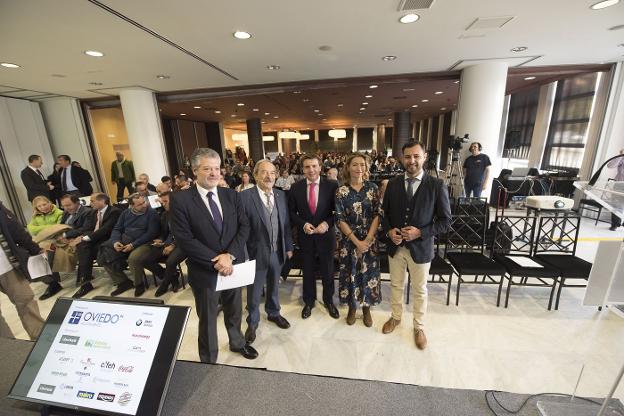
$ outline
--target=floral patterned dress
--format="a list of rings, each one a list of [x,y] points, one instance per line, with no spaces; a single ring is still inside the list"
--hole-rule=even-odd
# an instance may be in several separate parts
[[[380,274],[377,245],[376,241],[366,253],[359,254],[355,246],[345,235],[341,234],[341,238],[339,242],[339,298],[341,303],[346,303],[354,306],[358,303],[362,306],[372,306],[381,302]],[[381,206],[377,187],[374,183],[366,181],[359,192],[347,185],[339,187],[336,193],[336,212],[335,216],[336,222],[342,221],[349,225],[356,238],[364,240],[375,217],[382,215]]]

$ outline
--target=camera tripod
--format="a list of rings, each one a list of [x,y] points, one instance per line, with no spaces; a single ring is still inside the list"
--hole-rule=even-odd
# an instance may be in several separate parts
[[[465,196],[465,188],[464,183],[463,168],[460,162],[459,150],[450,150],[450,162],[448,168],[447,167],[446,181],[449,191],[449,197],[454,198]]]

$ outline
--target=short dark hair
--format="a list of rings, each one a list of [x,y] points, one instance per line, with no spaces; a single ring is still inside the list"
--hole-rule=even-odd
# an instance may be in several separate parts
[[[188,181],[188,180],[187,176],[183,175],[179,175],[178,178],[181,181]]]
[[[35,161],[36,160],[40,159],[42,157],[39,155],[33,154],[28,157],[28,163],[31,163]]]
[[[166,191],[158,194],[159,197],[168,196],[173,193],[171,192],[173,191],[168,190],[170,191]]]
[[[129,205],[133,206],[134,205],[134,201],[140,198],[145,198],[145,196],[143,194],[136,192],[128,196],[128,199]]]
[[[77,195],[73,194],[63,194],[65,195],[61,196],[60,200],[69,199],[74,203],[80,203],[80,199]]]
[[[161,178],[161,182],[166,182],[171,181],[171,177],[169,176],[162,176]]]
[[[58,155],[57,158],[58,159],[62,159],[68,162],[71,162],[71,160],[70,156],[63,154],[62,155]]]
[[[136,181],[135,184],[135,188],[140,185],[143,186],[143,185],[147,185],[146,182],[142,181]]]
[[[423,143],[412,138],[402,146],[401,151],[402,149],[402,154],[404,154],[406,149],[411,148],[416,146],[420,146],[424,153],[426,153],[426,149],[424,143]]]
[[[299,162],[300,162],[301,167],[303,167],[303,163],[307,160],[310,160],[315,159],[318,161],[319,165],[322,163],[321,159],[318,155],[310,153],[307,153],[301,157]]]
[[[101,201],[105,201],[106,205],[110,205],[110,198],[107,194],[98,192],[99,193],[95,193],[92,195],[96,200]]]

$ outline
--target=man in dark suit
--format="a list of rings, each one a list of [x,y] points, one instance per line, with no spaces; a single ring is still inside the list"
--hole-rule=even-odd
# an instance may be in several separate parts
[[[276,167],[269,160],[261,160],[254,168],[254,177],[256,181],[256,187],[248,189],[240,193],[241,201],[250,224],[250,233],[254,237],[247,240],[247,251],[250,259],[256,259],[256,271],[254,283],[247,287],[248,328],[245,333],[245,337],[248,343],[252,343],[255,339],[260,318],[259,305],[265,283],[267,288],[265,306],[268,319],[282,329],[290,328],[289,322],[280,314],[280,307],[278,289],[280,273],[286,259],[292,257],[293,247],[287,202],[284,192],[273,188],[277,175]]]
[[[72,165],[71,158],[67,155],[58,155],[57,161],[61,167],[60,173],[61,183],[61,187],[63,195],[68,194],[72,194],[80,196],[86,196],[93,193],[93,189],[90,183],[92,178],[88,171],[79,166]]]
[[[32,340],[36,339],[43,328],[44,322],[40,314],[37,302],[34,298],[34,294],[28,282],[29,277],[27,265],[29,257],[38,254],[42,251],[37,244],[33,242],[31,237],[17,220],[14,214],[10,211],[0,202],[0,291],[6,295],[16,308],[20,319],[24,328]],[[0,337],[14,338],[12,331],[0,313]]]
[[[447,231],[451,221],[450,205],[447,190],[442,180],[425,174],[423,167],[427,155],[423,143],[411,140],[403,146],[402,151],[405,174],[394,178],[388,183],[383,202],[384,215],[382,221],[384,235],[391,241],[387,242],[391,283],[391,299],[392,317],[383,325],[383,334],[391,333],[401,322],[403,294],[406,271],[410,273],[413,297],[414,337],[417,348],[424,349],[428,343],[424,331],[424,319],[427,307],[427,279],[431,262],[434,256],[434,236]]]
[[[217,322],[218,301],[220,296],[223,308],[225,325],[228,333],[230,350],[239,353],[248,359],[255,359],[258,355],[257,351],[247,344],[241,330],[242,302],[241,287],[220,292],[216,292],[217,274],[228,276],[233,273],[233,263],[242,263],[245,259],[245,245],[249,235],[249,224],[237,193],[231,189],[218,187],[220,176],[220,155],[210,148],[198,148],[192,153],[191,162],[197,185],[187,190],[175,192],[171,197],[171,226],[176,242],[187,256],[188,277],[195,299],[196,308],[199,318],[198,339],[199,355],[202,362],[215,363],[218,355]]]
[[[289,192],[289,200],[290,220],[297,228],[299,245],[303,255],[303,300],[305,305],[302,311],[302,319],[309,317],[316,301],[315,263],[318,256],[323,286],[323,301],[325,307],[332,318],[339,319],[339,313],[333,302],[334,288],[334,252],[336,239],[334,229],[335,194],[339,183],[320,178],[321,165],[319,157],[310,153],[301,158],[301,162],[305,179],[293,184]]]
[[[80,236],[76,237],[70,244],[76,248],[76,253],[78,260],[77,281],[82,283],[78,291],[74,293],[73,298],[81,298],[94,289],[91,282],[93,279],[93,261],[97,258],[97,254],[101,244],[110,238],[113,229],[122,211],[116,207],[110,205],[110,200],[107,194],[101,193],[95,193],[91,195],[90,202],[93,217],[91,221],[95,224],[92,231],[88,231]]]
[[[28,159],[29,165],[21,171],[21,179],[27,191],[28,200],[31,201],[37,196],[41,195],[42,196],[50,197],[50,191],[55,187],[46,180],[41,170],[43,163],[42,157],[38,155],[30,155]]]

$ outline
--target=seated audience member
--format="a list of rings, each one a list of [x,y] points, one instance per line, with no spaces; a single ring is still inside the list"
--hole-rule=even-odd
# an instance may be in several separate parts
[[[220,179],[217,186],[219,187],[228,188],[229,188],[229,186],[225,180],[223,173],[221,173]]]
[[[170,191],[159,195],[159,197],[164,209],[160,216],[160,235],[151,244],[149,252],[143,258],[143,267],[151,271],[161,282],[155,293],[156,298],[167,292],[170,284],[173,292],[177,292],[180,286],[177,269],[178,264],[182,262],[186,257],[180,248],[176,247],[173,235],[170,229],[170,216],[169,205]],[[158,263],[165,261],[165,269]]]
[[[183,175],[178,175],[175,180],[176,184],[175,191],[185,190],[190,188],[190,183],[187,177]]]
[[[95,224],[93,231],[85,233],[81,236],[76,238],[72,243],[76,248],[76,253],[78,260],[77,281],[82,283],[79,289],[74,293],[73,298],[81,298],[94,289],[91,282],[93,279],[93,262],[97,257],[98,251],[102,243],[110,238],[113,229],[122,211],[115,206],[111,206],[109,196],[103,193],[93,193],[90,198],[90,203],[92,210],[93,220]]]
[[[157,192],[155,186],[149,182],[149,176],[145,173],[141,173],[138,177],[138,181],[143,182],[146,184],[148,190],[152,192]]]
[[[224,175],[224,179],[225,181],[231,189],[234,189],[237,185],[237,181],[236,177],[232,174],[232,170],[231,166],[227,165],[226,164]]]
[[[0,291],[6,295],[15,306],[21,323],[31,340],[37,339],[45,323],[40,314],[38,305],[34,298],[34,294],[28,282],[29,277],[27,265],[29,256],[37,255],[42,251],[38,245],[32,241],[31,236],[25,231],[23,226],[19,223],[14,214],[10,211],[0,201]],[[0,337],[7,338],[14,338],[14,334],[0,312]]]
[[[158,195],[162,194],[166,192],[171,192],[172,190],[171,185],[164,182],[160,182],[156,187],[156,191]]]
[[[147,188],[147,182],[139,181],[135,182],[135,192],[140,194],[147,198],[148,196],[157,195],[155,194],[157,193],[152,191]]]
[[[141,296],[145,291],[144,274],[142,266],[142,257],[150,251],[150,242],[158,236],[160,225],[159,217],[155,210],[149,207],[146,198],[138,193],[134,193],[129,198],[129,208],[123,211],[114,227],[109,240],[103,243],[98,253],[98,264],[104,267],[117,287],[110,296],[116,296],[134,287],[135,291],[135,297]],[[129,280],[124,271],[127,263],[134,281]]]
[[[253,188],[255,186],[251,181],[251,177],[249,172],[245,171],[243,171],[240,175],[241,180],[241,184],[236,187],[235,189],[237,192],[241,192],[247,189]]]
[[[279,188],[285,191],[289,190],[292,185],[296,181],[293,175],[289,175],[289,173],[287,169],[283,169],[281,172],[281,176],[277,179],[275,183],[275,187]]]
[[[337,169],[332,167],[328,170],[326,175],[328,180],[332,180],[333,181],[338,182],[338,171]]]
[[[163,183],[169,186],[170,189],[173,189],[173,185],[172,180],[170,176],[162,176],[161,179],[161,183]]]
[[[57,207],[45,196],[37,196],[32,200],[33,214],[30,222],[28,223],[27,228],[31,236],[36,236],[41,231],[51,225],[60,224],[63,215],[63,211]]]

